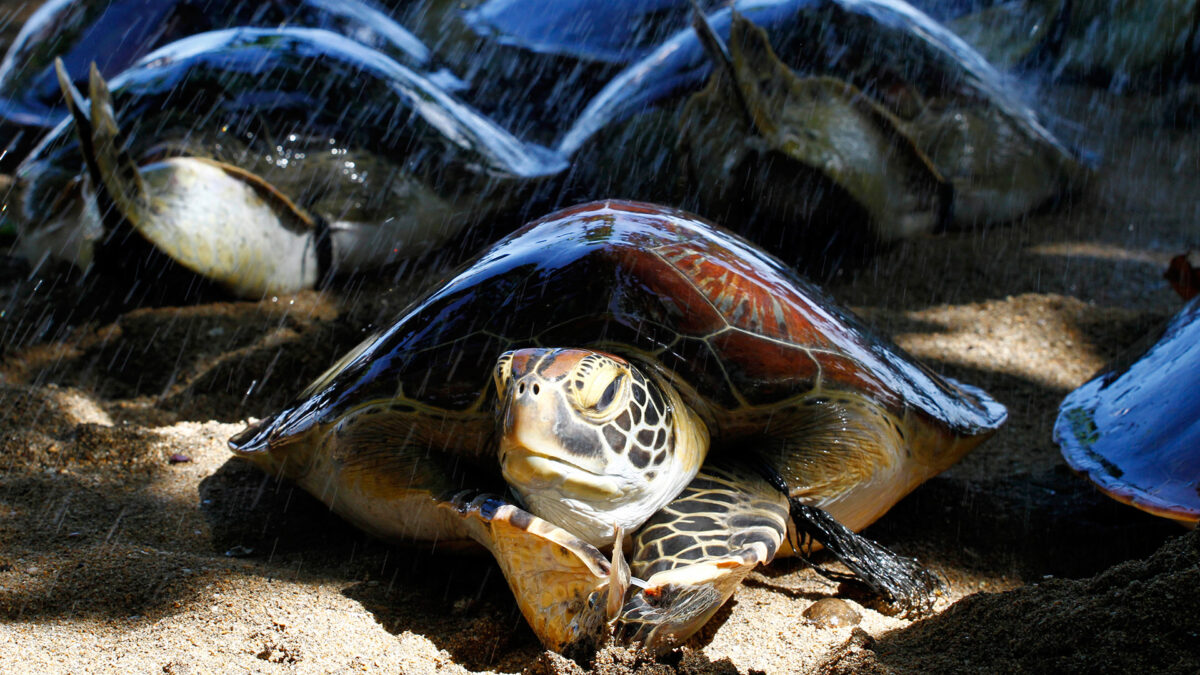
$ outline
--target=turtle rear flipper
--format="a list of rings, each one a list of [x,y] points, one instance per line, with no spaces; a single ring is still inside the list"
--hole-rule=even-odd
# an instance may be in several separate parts
[[[90,103],[85,113],[82,97],[60,67],[59,78],[73,116],[105,235],[97,245],[97,259],[107,258],[118,271],[130,261],[136,269],[153,265],[152,259],[164,253],[172,264],[217,283],[239,297],[257,298],[269,293],[292,292],[315,285],[332,266],[332,244],[324,223],[296,206],[290,199],[261,178],[235,166],[199,157],[171,157],[140,166],[128,152],[128,145],[118,125],[108,86],[93,64],[89,82]]]
[[[877,543],[850,530],[820,508],[804,504],[795,498],[789,498],[790,515],[801,541],[794,545],[800,553],[805,539],[819,543],[836,556],[854,574],[844,575],[813,565],[814,569],[831,580],[861,582],[908,617],[915,618],[931,613],[933,595],[943,585],[937,575],[921,565],[917,560],[896,554]]]
[[[822,576],[838,582],[857,582],[865,585],[903,613],[907,617],[920,617],[931,612],[933,595],[942,584],[940,579],[916,560],[896,554],[877,543],[851,530],[821,508],[803,503],[799,498],[788,496],[787,500],[790,518],[795,528],[796,540],[791,542],[794,552]],[[807,554],[812,550],[814,544],[819,544],[828,550],[851,571],[849,575],[829,570],[808,560]],[[781,494],[788,494],[788,486],[778,472],[764,463],[762,472]]]
[[[624,598],[629,570],[623,569],[619,539],[614,549],[614,557],[611,562],[596,548],[562,529],[517,507],[497,496],[468,491],[453,495],[441,504],[462,516],[469,535],[490,550],[500,566],[528,623],[546,647],[569,656],[583,656],[593,652],[608,638],[612,598]]]
[[[641,642],[655,650],[666,650],[699,630],[731,595],[754,566],[770,562],[781,545],[787,532],[787,507],[785,499],[752,470],[719,460],[709,462],[676,499],[654,515],[635,535],[631,573],[646,580],[644,588],[633,593],[624,606],[616,630],[624,640]]]
[[[938,578],[915,561],[898,555],[855,532],[868,526],[917,485],[966,454],[981,438],[950,433],[920,413],[890,411],[873,400],[856,393],[831,389],[806,396],[788,423],[776,422],[776,437],[757,440],[754,462],[760,475],[787,500],[793,539],[789,542],[792,552],[805,559],[817,543],[827,549],[851,571],[851,575],[829,571],[813,565],[824,576],[839,581],[858,580],[908,616],[919,616],[931,609],[933,593],[940,585]]]

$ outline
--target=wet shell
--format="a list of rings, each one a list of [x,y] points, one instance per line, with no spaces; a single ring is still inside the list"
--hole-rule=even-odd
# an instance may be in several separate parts
[[[728,42],[735,11],[766,32],[775,55],[798,75],[831,77],[853,86],[895,117],[898,125],[954,189],[953,223],[964,226],[1011,220],[1083,187],[1089,174],[1073,153],[1039,122],[1037,115],[1005,86],[1002,76],[960,38],[906,3],[889,0],[743,0],[730,9],[715,12],[708,18],[717,34]],[[713,63],[693,30],[684,30],[671,37],[652,53],[625,69],[594,97],[556,147],[577,159],[578,171],[594,165],[589,156],[615,145],[634,160],[610,175],[628,179],[614,186],[617,193],[653,197],[672,186],[654,183],[681,173],[673,170],[679,110],[713,73]],[[712,186],[693,187],[701,197]],[[754,200],[747,199],[746,209],[753,209]]]
[[[1171,518],[1193,528],[1200,519],[1200,396],[1196,395],[1200,369],[1200,297],[1190,301],[1171,321],[1158,341],[1143,352],[1129,355],[1117,366],[1101,374],[1067,396],[1061,405],[1053,434],[1068,464],[1113,498],[1159,516]]]
[[[681,211],[648,204],[615,201],[590,203],[560,211],[528,225],[496,244],[470,267],[414,307],[379,336],[365,342],[285,410],[244,433],[237,445],[275,444],[333,423],[370,401],[405,400],[446,419],[448,438],[490,438],[495,426],[488,410],[492,365],[498,354],[515,347],[570,345],[613,352],[669,375],[719,439],[762,431],[756,411],[781,405],[818,387],[856,391],[894,412],[911,411],[943,434],[962,437],[986,435],[1003,423],[1007,411],[980,390],[939,377],[884,338],[874,335],[815,286],[746,241]],[[490,445],[457,447],[461,440],[446,449],[490,456]]]
[[[572,614],[617,620],[616,636],[663,648],[699,629],[754,566],[773,558],[792,523],[815,523],[831,551],[852,539],[860,552],[852,569],[915,612],[927,610],[932,578],[915,564],[849,532],[866,526],[922,481],[949,466],[993,432],[1005,420],[1006,410],[980,390],[940,378],[864,327],[792,270],[747,242],[679,210],[642,203],[609,201],[585,204],[548,215],[499,242],[450,281],[417,302],[397,322],[344,357],[286,408],[231,438],[230,448],[265,470],[297,481],[351,521],[381,536],[401,541],[462,538],[433,512],[449,491],[513,488],[520,496],[520,483],[502,470],[505,431],[493,373],[512,365],[514,348],[571,346],[621,356],[664,387],[635,389],[611,430],[665,418],[667,409],[686,414],[673,448],[708,447],[703,466],[659,463],[629,450],[630,465],[694,481],[662,491],[673,506],[653,505],[627,523],[636,530],[629,568],[650,585],[628,597],[621,583],[621,544],[616,544],[610,574],[584,574],[584,588],[607,588],[621,595],[574,594],[593,609]],[[590,554],[553,555],[556,560],[602,558],[594,547],[621,537],[605,514],[584,522],[572,512],[540,508],[535,497],[555,501],[553,489],[538,485],[523,495],[532,514],[587,540]],[[554,575],[522,564],[520,578],[538,579],[538,593],[513,585],[524,612],[547,645],[558,650],[580,639],[541,629],[546,590],[562,596]],[[526,536],[497,558],[505,569],[511,555],[536,549]],[[634,500],[618,492],[602,504],[620,509]],[[666,442],[665,430],[638,442]],[[494,550],[493,539],[467,534]]]
[[[113,115],[122,132],[122,149],[148,180],[151,168],[191,159],[232,167],[224,173],[244,177],[256,192],[272,195],[268,202],[300,205],[306,217],[279,220],[279,229],[295,220],[327,224],[333,243],[330,263],[337,268],[368,269],[395,258],[408,258],[433,251],[518,202],[533,184],[566,166],[546,149],[523,143],[422,75],[365,46],[325,30],[239,28],[193,36],[160,49],[110,82]],[[87,226],[96,216],[84,179],[85,161],[73,122],[63,122],[45,139],[18,170],[20,250],[35,262],[46,255],[85,267],[92,259],[91,242],[103,239],[103,232]],[[160,239],[156,232],[176,232],[202,221],[213,223],[207,232],[192,232],[200,242],[187,249],[221,250],[232,247],[225,224],[238,228],[249,216],[223,214],[228,205],[176,187],[178,174],[142,203],[169,205],[176,222],[156,227],[151,213],[121,213],[151,244],[198,273],[205,267],[175,255],[177,241]],[[232,265],[233,281],[222,281],[241,296],[297,289],[295,283],[240,283],[246,265]],[[469,252],[495,234],[479,231],[480,240],[463,244]],[[123,257],[119,250],[96,256],[97,260]],[[258,257],[268,260],[274,252],[267,247]],[[475,206],[469,211],[460,207],[465,199]],[[100,178],[108,186],[114,171]]]
[[[87,90],[88,67],[95,61],[104,77],[112,78],[152,51],[187,36],[230,27],[276,27],[284,25],[327,29],[352,38],[412,68],[432,67],[430,50],[370,0],[318,0],[247,2],[240,0],[51,0],[40,7],[25,24],[0,65],[0,120],[3,124],[0,146],[7,145],[20,128],[30,129],[22,134],[21,149],[13,147],[2,160],[14,167],[37,140],[39,132],[52,127],[67,114],[54,69],[55,58],[62,58],[77,87]]]
[[[466,21],[474,30],[499,42],[542,53],[571,55],[578,58],[611,63],[628,63],[643,57],[673,33],[688,26],[693,4],[669,0],[609,0],[605,2],[586,0],[488,0],[465,14]],[[703,12],[728,4],[727,0],[707,0],[696,4]]]

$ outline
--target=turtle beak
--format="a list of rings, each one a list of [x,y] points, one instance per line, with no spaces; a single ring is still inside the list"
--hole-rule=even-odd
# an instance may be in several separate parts
[[[506,352],[500,357],[495,377],[495,384],[498,394],[498,414],[499,430],[502,436],[509,436],[513,433],[519,418],[528,413],[519,413],[518,410],[532,410],[536,405],[536,400],[542,393],[544,388],[542,380],[535,371],[535,366],[548,350],[542,349],[522,349]]]
[[[503,436],[513,436],[518,430],[519,420],[528,420],[525,426],[529,426],[530,418],[539,419],[546,416],[539,409],[540,399],[543,392],[543,387],[536,376],[531,375],[515,383],[507,392],[500,404],[500,431]],[[541,420],[545,423],[551,420]]]
[[[502,405],[501,414],[501,437],[509,441],[506,445],[522,447],[530,451],[534,448],[553,448],[557,446],[552,432],[559,414],[553,395],[540,377],[535,374],[530,374],[513,382]]]

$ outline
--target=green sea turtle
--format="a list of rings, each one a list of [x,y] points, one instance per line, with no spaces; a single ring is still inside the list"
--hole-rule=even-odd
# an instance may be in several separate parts
[[[567,651],[592,647],[612,628],[622,638],[663,648],[699,629],[752,568],[781,554],[802,553],[807,538],[826,546],[866,583],[912,612],[926,609],[935,579],[916,564],[852,533],[874,521],[920,482],[945,469],[992,433],[1007,417],[1004,408],[978,389],[941,378],[868,330],[814,286],[747,241],[677,210],[648,204],[610,201],[571,207],[530,224],[497,243],[457,276],[415,304],[399,320],[349,353],[284,409],[255,423],[229,441],[234,451],[267,471],[293,480],[360,527],[392,541],[479,541],[495,555],[527,619],[547,647]],[[625,567],[623,533],[632,533],[629,568]]]
[[[1091,173],[1076,154],[1049,131],[1000,74],[962,40],[908,4],[891,0],[740,0],[665,40],[657,49],[617,74],[588,104],[555,147],[573,160],[572,174],[585,191],[600,188],[607,194],[682,205],[734,228],[763,244],[810,234],[808,256],[827,260],[836,248],[867,249],[942,229],[1009,222],[1084,189]],[[714,58],[713,41],[728,53]]]
[[[533,191],[567,166],[556,154],[518,139],[423,75],[355,41],[325,30],[302,28],[237,28],[195,35],[158,49],[108,83],[93,65],[85,101],[60,61],[59,79],[74,119],[59,123],[17,170],[11,213],[18,226],[16,251],[36,267],[48,259],[103,270],[144,283],[159,284],[163,267],[183,268],[239,296],[254,298],[311,287],[337,271],[369,270],[391,261],[475,250],[495,238],[484,226],[511,222],[500,214],[524,206]]]

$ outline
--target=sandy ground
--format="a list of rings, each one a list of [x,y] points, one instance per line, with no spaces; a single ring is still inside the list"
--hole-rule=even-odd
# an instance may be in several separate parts
[[[390,548],[357,532],[298,489],[276,483],[229,455],[224,439],[285,401],[370,328],[396,315],[408,294],[389,277],[347,281],[328,291],[242,303],[211,299],[180,307],[126,308],[126,285],[30,270],[6,257],[0,271],[0,672],[545,672],[876,672],[1124,670],[1200,672],[1200,536],[1111,501],[1066,470],[1049,435],[1059,400],[1182,304],[1160,277],[1169,257],[1200,244],[1200,135],[1163,124],[1176,99],[1061,88],[1046,105],[1078,142],[1104,159],[1094,189],[1060,210],[1018,224],[909,242],[828,284],[831,291],[908,350],[948,374],[986,388],[1010,408],[1009,425],[960,464],[922,487],[867,532],[905,555],[917,555],[949,581],[934,617],[915,623],[885,616],[850,599],[864,617],[858,626],[826,629],[807,624],[802,614],[814,601],[843,592],[797,563],[783,562],[755,573],[701,633],[663,660],[614,647],[582,667],[540,649],[491,560]]]

